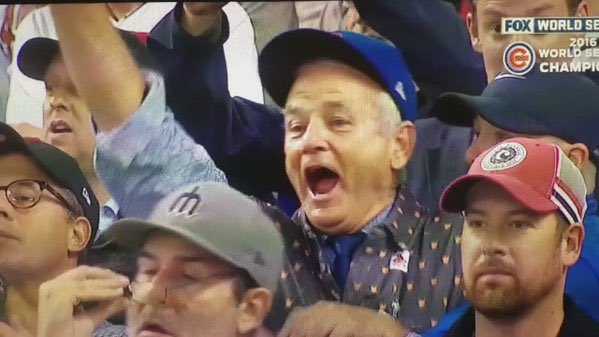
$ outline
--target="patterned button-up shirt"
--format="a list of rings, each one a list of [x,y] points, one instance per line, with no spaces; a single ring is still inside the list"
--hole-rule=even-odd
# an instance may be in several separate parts
[[[420,206],[406,189],[402,187],[399,191],[391,209],[383,221],[368,230],[367,239],[358,247],[352,261],[345,289],[339,289],[332,275],[330,264],[323,255],[324,247],[323,237],[310,225],[303,212],[298,212],[294,218],[303,227],[306,234],[310,239],[311,261],[319,270],[319,277],[332,296],[348,304],[366,307],[388,313],[400,321],[404,326],[412,331],[423,332],[435,326],[444,314],[461,303],[464,298],[460,289],[461,279],[460,243],[461,239],[462,220],[459,216],[444,215],[444,219],[440,216],[430,215]]]

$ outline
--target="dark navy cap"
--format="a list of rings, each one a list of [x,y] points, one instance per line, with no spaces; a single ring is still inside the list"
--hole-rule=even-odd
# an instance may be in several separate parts
[[[17,64],[22,73],[33,79],[43,81],[47,70],[53,60],[60,51],[59,42],[55,39],[43,37],[37,37],[26,41],[20,49],[17,58]],[[127,31],[118,29],[118,32],[123,39],[133,57],[140,68],[162,72],[160,67],[150,52],[146,47],[148,37],[146,33],[140,33]]]
[[[599,125],[599,86],[585,76],[577,73],[543,73],[536,69],[524,76],[503,73],[497,76],[486,88],[480,96],[473,96],[457,93],[447,93],[440,96],[435,102],[432,108],[432,113],[443,122],[458,126],[472,126],[474,119],[478,115],[491,124],[506,131],[527,135],[551,135],[572,143],[584,143],[592,152],[599,147],[599,134],[593,126]]]
[[[411,75],[399,49],[383,41],[351,32],[328,32],[311,29],[297,29],[280,34],[266,45],[259,58],[259,70],[262,83],[275,102],[280,106],[284,106],[289,92],[296,78],[297,71],[304,63],[317,59],[324,58],[338,61],[364,73],[378,83],[390,94],[400,111],[403,120],[417,120],[417,101],[416,88]]]

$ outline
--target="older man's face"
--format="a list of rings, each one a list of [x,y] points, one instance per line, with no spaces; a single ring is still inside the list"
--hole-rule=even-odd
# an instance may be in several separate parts
[[[379,85],[363,74],[345,65],[330,61],[320,61],[303,66],[289,94],[285,111],[286,138],[285,142],[286,170],[306,214],[312,225],[330,235],[346,234],[358,231],[391,202],[395,194],[394,173],[405,165],[411,152],[409,142],[403,140],[416,136],[402,128],[405,137],[386,134],[380,111],[384,109],[381,97],[386,94]]]

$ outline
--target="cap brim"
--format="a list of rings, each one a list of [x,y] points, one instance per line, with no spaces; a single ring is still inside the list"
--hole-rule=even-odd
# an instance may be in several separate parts
[[[354,48],[340,36],[334,33],[311,29],[296,29],[282,34],[273,39],[263,50],[259,58],[259,72],[263,86],[276,103],[280,106],[284,106],[289,92],[294,82],[299,68],[308,61],[324,58],[336,60],[349,65],[367,74],[384,87],[387,86],[381,78],[377,77],[378,72],[362,53]]]
[[[487,120],[487,115],[494,116],[510,109],[508,105],[496,98],[480,96],[475,96],[458,93],[447,93],[441,95],[434,103],[431,111],[432,115],[436,117],[441,121],[450,125],[464,127],[472,127],[476,116],[480,115]]]
[[[500,129],[510,132],[531,135],[542,135],[554,133],[551,129],[545,126],[543,122],[530,117],[528,112],[520,108],[506,103],[504,99],[487,96],[474,96],[458,93],[447,93],[440,96],[434,103],[431,111],[433,116],[437,117],[441,121],[450,125],[464,127],[472,127],[476,117],[479,116],[492,125]]]
[[[102,241],[93,246],[97,249],[111,243],[136,251],[141,250],[147,239],[149,234],[155,231],[171,234],[191,243],[198,247],[207,251],[217,257],[237,267],[242,267],[239,263],[216,247],[211,243],[193,234],[182,228],[166,226],[141,219],[131,218],[116,221],[101,234]]]
[[[441,209],[446,212],[454,213],[458,213],[466,210],[466,203],[467,195],[470,190],[477,182],[486,181],[499,185],[513,197],[528,209],[536,213],[546,213],[558,210],[557,206],[537,191],[530,187],[530,186],[511,176],[495,174],[491,175],[479,174],[474,174],[462,177],[453,182],[446,188],[441,197],[440,202]]]
[[[33,79],[44,81],[45,76],[49,66],[56,56],[60,52],[59,41],[49,38],[37,37],[26,41],[20,49],[17,58],[17,64],[22,73]],[[153,57],[151,53],[142,42],[137,33],[120,29],[117,29],[139,67],[150,70],[162,73],[162,69]]]
[[[20,49],[17,58],[17,64],[22,73],[31,78],[38,80],[43,81],[50,64],[59,51],[59,44],[57,40],[38,37],[26,41]]]

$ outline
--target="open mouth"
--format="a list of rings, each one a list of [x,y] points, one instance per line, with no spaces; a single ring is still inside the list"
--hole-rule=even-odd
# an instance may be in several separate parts
[[[306,169],[305,174],[309,188],[314,197],[320,197],[328,195],[339,184],[340,178],[338,174],[333,170],[323,166],[314,166]]]
[[[144,336],[145,335],[150,334],[150,335],[154,334],[159,335],[166,335],[171,336],[170,332],[160,325],[161,324],[155,323],[145,323],[140,330],[140,335]]]
[[[49,128],[50,133],[58,134],[71,133],[72,129],[70,125],[65,121],[60,119],[55,119],[57,120],[52,121]]]

